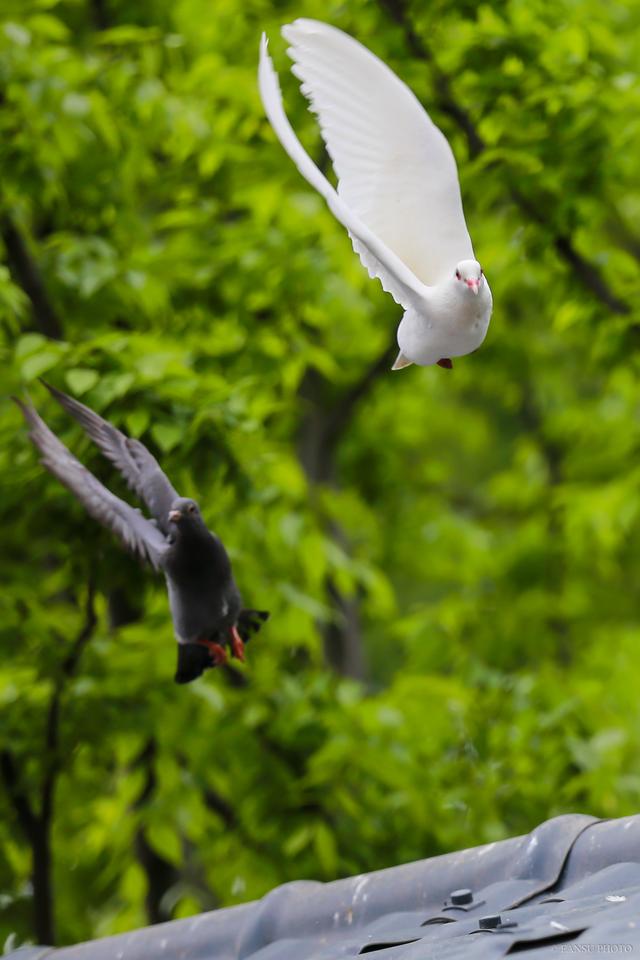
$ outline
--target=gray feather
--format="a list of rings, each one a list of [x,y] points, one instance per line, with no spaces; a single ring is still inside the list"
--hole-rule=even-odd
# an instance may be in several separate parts
[[[112,493],[86,468],[74,457],[68,449],[52,432],[33,407],[14,398],[30,427],[29,437],[40,453],[42,464],[76,496],[90,515],[117,536],[128,550],[147,561],[156,569],[161,569],[163,555],[167,548],[165,538],[159,530],[130,505]]]
[[[117,467],[130,488],[141,497],[156,520],[163,533],[169,534],[168,514],[172,504],[179,496],[153,456],[140,441],[128,437],[110,423],[86,406],[54,387],[42,381],[52,395],[79,423],[105,456]]]

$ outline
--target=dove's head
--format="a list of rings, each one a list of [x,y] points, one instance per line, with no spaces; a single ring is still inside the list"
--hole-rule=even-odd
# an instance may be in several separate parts
[[[168,516],[169,523],[178,531],[183,533],[190,529],[194,529],[201,528],[204,524],[198,505],[193,499],[180,497],[174,500],[171,506]]]
[[[463,284],[476,295],[482,287],[484,283],[484,276],[483,271],[480,265],[476,260],[468,259],[458,262],[455,273],[455,280]]]

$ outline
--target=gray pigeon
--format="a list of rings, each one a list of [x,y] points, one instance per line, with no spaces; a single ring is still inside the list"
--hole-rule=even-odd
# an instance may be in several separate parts
[[[140,441],[128,437],[89,408],[57,389],[45,383],[50,393],[79,423],[105,456],[116,466],[131,489],[143,500],[154,519],[149,520],[139,511],[113,494],[86,468],[78,461],[48,427],[33,407],[15,399],[30,427],[30,438],[41,454],[41,461],[80,501],[91,516],[118,536],[127,548],[165,575],[178,650],[178,660],[175,682],[185,683],[197,678],[206,668],[226,663],[228,647],[234,657],[244,661],[244,644],[270,615],[265,611],[244,609],[228,555],[220,539],[207,528],[196,502],[179,496],[155,459]]]

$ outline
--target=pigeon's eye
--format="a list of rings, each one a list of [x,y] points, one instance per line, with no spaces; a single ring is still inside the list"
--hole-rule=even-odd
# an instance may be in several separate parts
[[[456,274],[455,274],[457,279],[461,279],[461,275],[459,270],[456,270]]]
[[[196,512],[196,508],[195,504],[190,504],[188,507],[188,512],[192,514]]]

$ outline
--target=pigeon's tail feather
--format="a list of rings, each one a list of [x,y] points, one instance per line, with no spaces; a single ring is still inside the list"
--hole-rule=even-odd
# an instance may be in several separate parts
[[[251,609],[243,609],[240,613],[237,620],[237,629],[243,641],[247,643],[253,634],[258,632],[265,621],[268,620],[270,615],[268,611],[264,611]]]
[[[190,682],[200,676],[208,668],[212,666],[210,653],[204,645],[197,643],[191,643],[187,644],[178,644],[178,657],[176,673],[174,679],[176,683],[182,684]]]

